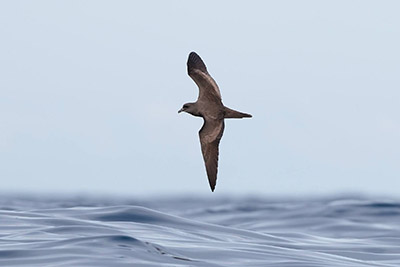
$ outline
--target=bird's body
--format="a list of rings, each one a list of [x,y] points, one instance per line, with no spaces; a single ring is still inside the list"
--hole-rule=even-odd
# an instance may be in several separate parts
[[[204,123],[199,132],[201,147],[210,186],[212,191],[214,191],[216,183],[218,166],[219,144],[223,134],[224,128],[224,118],[237,118],[252,117],[250,114],[242,113],[226,107],[223,105],[220,91],[214,79],[210,76],[204,63],[200,57],[194,52],[190,52],[187,64],[189,76],[192,78],[199,88],[199,95],[197,101],[193,103],[185,103],[179,112],[184,111],[194,116],[203,117]]]

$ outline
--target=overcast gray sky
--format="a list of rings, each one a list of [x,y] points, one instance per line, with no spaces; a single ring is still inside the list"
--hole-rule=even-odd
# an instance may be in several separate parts
[[[186,72],[186,62],[189,51],[195,51],[201,56],[220,87],[224,103],[229,107],[253,114],[253,119],[227,121],[224,136],[221,142],[219,176],[215,194],[305,195],[344,192],[358,192],[395,195],[400,193],[400,28],[400,1],[140,1],[4,1],[0,1],[0,167],[1,191],[50,192],[139,195],[195,193],[210,195],[198,139],[198,131],[202,125],[201,119],[177,112],[183,103],[197,100],[198,89]]]

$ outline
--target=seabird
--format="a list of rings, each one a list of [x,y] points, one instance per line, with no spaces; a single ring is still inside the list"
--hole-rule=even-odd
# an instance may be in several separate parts
[[[219,144],[223,134],[224,128],[224,118],[239,118],[252,117],[252,115],[233,110],[223,105],[219,88],[215,81],[208,72],[206,66],[198,54],[191,52],[188,58],[187,65],[188,75],[192,78],[199,88],[199,95],[197,101],[193,103],[186,103],[178,112],[186,112],[194,116],[203,117],[204,123],[199,132],[202,153],[210,186],[213,193],[215,188],[217,177],[218,166]]]

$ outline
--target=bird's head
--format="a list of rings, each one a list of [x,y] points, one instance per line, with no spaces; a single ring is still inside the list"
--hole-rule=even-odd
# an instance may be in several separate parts
[[[198,113],[197,108],[195,104],[196,103],[185,103],[182,107],[178,112],[178,113],[185,112],[186,112],[193,115],[198,116]]]

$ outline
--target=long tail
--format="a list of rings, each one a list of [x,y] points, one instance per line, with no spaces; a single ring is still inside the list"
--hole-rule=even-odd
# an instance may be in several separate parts
[[[245,113],[241,113],[243,112],[236,111],[232,109],[225,107],[225,114],[224,118],[239,118],[252,117],[252,115]]]

